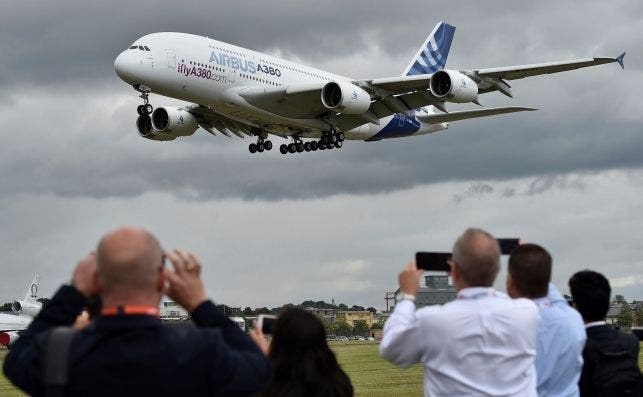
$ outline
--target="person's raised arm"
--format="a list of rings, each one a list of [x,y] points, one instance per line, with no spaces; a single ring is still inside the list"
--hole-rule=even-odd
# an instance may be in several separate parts
[[[418,269],[415,263],[411,261],[399,275],[399,281],[400,291],[404,297],[396,303],[393,313],[386,322],[383,331],[383,338],[380,345],[380,353],[381,357],[399,366],[406,367],[420,361],[421,357],[421,339],[418,333],[418,323],[415,316],[415,304],[414,300],[419,288],[419,280],[423,270]]]
[[[196,325],[202,327],[217,328],[226,346],[218,351],[213,356],[214,363],[213,380],[225,378],[226,393],[257,391],[261,390],[269,381],[271,377],[271,367],[267,359],[253,341],[233,322],[218,309],[211,300],[207,299],[204,286],[200,276],[201,265],[199,259],[193,254],[178,249],[164,253],[174,266],[174,272],[165,268],[165,274],[168,281],[167,295],[190,312]],[[227,373],[222,377],[222,371]]]

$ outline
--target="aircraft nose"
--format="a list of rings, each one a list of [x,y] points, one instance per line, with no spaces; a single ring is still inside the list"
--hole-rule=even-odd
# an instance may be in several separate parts
[[[135,78],[134,74],[137,64],[137,63],[132,54],[127,51],[124,51],[117,56],[114,63],[114,69],[117,75],[125,82],[132,83]]]

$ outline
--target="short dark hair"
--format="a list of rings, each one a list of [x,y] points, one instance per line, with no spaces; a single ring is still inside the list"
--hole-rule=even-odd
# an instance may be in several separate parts
[[[579,311],[585,322],[601,321],[605,319],[610,303],[611,288],[608,281],[605,276],[600,273],[589,270],[584,270],[574,274],[569,281],[569,286],[576,309]]]
[[[548,289],[548,285],[551,280],[552,259],[550,254],[541,246],[534,244],[522,244],[513,250],[509,259],[508,270],[516,288],[522,295],[531,298],[539,298],[547,295]]]

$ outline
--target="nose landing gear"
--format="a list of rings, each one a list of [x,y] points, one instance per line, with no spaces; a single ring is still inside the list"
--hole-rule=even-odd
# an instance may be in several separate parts
[[[149,88],[141,85],[134,86],[135,90],[141,93],[139,97],[143,99],[143,104],[137,106],[137,113],[142,116],[146,115],[150,115],[153,111],[153,106],[149,102],[149,94],[151,91]]]

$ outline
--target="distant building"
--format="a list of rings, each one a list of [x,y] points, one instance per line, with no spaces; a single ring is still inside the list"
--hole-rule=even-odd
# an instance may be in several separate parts
[[[416,307],[419,308],[427,306],[442,304],[446,303],[455,299],[457,294],[456,290],[449,282],[449,276],[440,274],[441,275],[429,275],[425,276],[425,286],[419,288],[416,297]],[[399,292],[399,288],[396,292]]]
[[[353,328],[355,321],[364,320],[369,328],[370,328],[374,321],[374,317],[372,312],[368,311],[337,311],[337,321],[344,321]]]
[[[328,308],[308,308],[304,309],[314,314],[324,320],[332,324],[336,321],[336,314],[337,310],[336,309]]]

